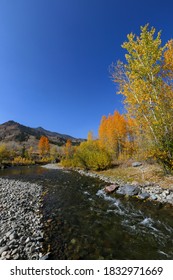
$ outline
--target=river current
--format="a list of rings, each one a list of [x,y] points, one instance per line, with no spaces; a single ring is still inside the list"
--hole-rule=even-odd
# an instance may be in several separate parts
[[[146,201],[142,201],[135,198],[129,198],[113,194],[108,196],[103,189],[107,184],[100,180],[82,175],[74,171],[58,170],[48,170],[41,167],[33,167],[18,167],[0,171],[0,176],[25,181],[33,182],[43,186],[44,197],[43,202],[44,232],[45,230],[45,251],[50,250],[52,259],[67,259],[71,260],[76,259],[128,259],[173,259],[173,214],[172,207],[155,202]]]

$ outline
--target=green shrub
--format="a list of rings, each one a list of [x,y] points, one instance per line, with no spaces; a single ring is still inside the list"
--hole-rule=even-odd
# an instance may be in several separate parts
[[[105,169],[111,165],[111,158],[107,151],[102,147],[100,146],[98,141],[94,140],[89,140],[89,141],[81,143],[80,145],[73,156],[73,158],[64,158],[61,162],[62,165],[66,167],[78,167],[86,169],[97,170],[101,170]]]

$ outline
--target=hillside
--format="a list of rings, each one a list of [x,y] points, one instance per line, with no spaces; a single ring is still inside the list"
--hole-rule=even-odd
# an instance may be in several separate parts
[[[50,144],[61,146],[65,144],[68,138],[72,141],[73,145],[77,145],[82,141],[85,139],[80,139],[67,135],[49,131],[41,127],[35,128],[28,127],[14,121],[9,121],[0,125],[0,143],[5,143],[13,148],[18,148],[24,145],[28,148],[31,146],[35,149],[38,145],[38,142],[41,136],[45,136],[48,137]]]

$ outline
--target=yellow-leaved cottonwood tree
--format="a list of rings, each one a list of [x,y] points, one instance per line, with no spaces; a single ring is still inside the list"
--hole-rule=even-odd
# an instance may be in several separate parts
[[[161,32],[156,33],[155,27],[149,28],[148,24],[140,28],[142,29],[139,37],[132,33],[126,36],[128,40],[121,45],[127,52],[125,56],[126,60],[126,63],[118,61],[118,64],[112,66],[112,73],[113,81],[119,85],[119,94],[121,94],[125,97],[124,100],[128,114],[136,120],[139,131],[145,135],[144,139],[147,141],[149,148],[151,154],[156,156],[163,164],[166,170],[172,169],[173,165],[173,40],[171,40],[162,47]]]

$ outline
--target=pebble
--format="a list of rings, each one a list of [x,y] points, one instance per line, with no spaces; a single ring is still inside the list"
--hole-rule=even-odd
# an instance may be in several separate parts
[[[44,260],[48,260],[50,256],[50,253],[48,253],[44,255],[39,259]]]
[[[18,180],[13,180],[4,178],[0,178],[0,189],[1,193],[0,200],[0,205],[2,206],[3,212],[1,209],[0,216],[0,259],[7,260],[26,260],[39,259],[39,253],[41,257],[42,255],[43,230],[42,217],[40,212],[40,208],[42,204],[41,197],[42,191],[42,187],[36,184],[27,182],[23,182]],[[37,232],[36,236],[32,233]]]
[[[3,246],[5,247],[1,247],[0,250],[0,254],[1,256],[3,252],[8,250],[8,246]]]

